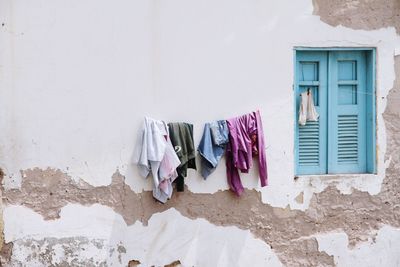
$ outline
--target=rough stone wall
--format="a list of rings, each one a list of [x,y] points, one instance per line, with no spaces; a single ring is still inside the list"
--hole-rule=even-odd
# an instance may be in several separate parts
[[[122,215],[125,221],[129,225],[139,221],[146,223],[153,214],[174,207],[183,215],[190,218],[204,218],[215,225],[228,226],[236,226],[242,229],[247,229],[270,245],[286,266],[335,266],[333,257],[324,252],[319,251],[317,241],[313,235],[329,232],[340,229],[349,236],[350,246],[353,246],[372,237],[381,226],[388,225],[400,228],[400,131],[400,57],[396,56],[395,61],[396,80],[387,98],[387,107],[383,115],[387,132],[387,149],[386,158],[390,160],[380,194],[373,196],[365,192],[354,190],[350,195],[343,195],[333,186],[327,188],[322,192],[313,196],[309,208],[305,211],[278,208],[262,203],[259,193],[253,190],[246,190],[240,201],[228,191],[222,191],[212,194],[194,194],[187,190],[181,194],[175,194],[172,200],[165,205],[161,205],[153,200],[150,192],[135,193],[125,183],[124,178],[119,172],[115,173],[109,186],[94,187],[82,181],[76,183],[66,174],[59,170],[47,169],[32,169],[23,171],[24,180],[20,189],[2,190],[3,205],[21,205],[32,209],[43,216],[46,220],[58,219],[61,208],[70,203],[89,205],[97,203],[111,207],[114,211]],[[352,28],[369,30],[392,26],[400,32],[400,1],[336,1],[314,0],[315,9],[314,13],[320,16],[322,21],[334,26],[341,25]],[[10,258],[10,248],[13,244],[2,244],[1,255],[3,264]],[[63,244],[63,240],[49,240],[46,246],[50,247],[58,242]],[[135,266],[140,263],[133,259],[128,266]],[[46,253],[38,257],[50,257]],[[93,266],[101,266],[101,263],[93,263]],[[178,262],[171,265],[176,266]],[[300,196],[298,201],[302,201]]]

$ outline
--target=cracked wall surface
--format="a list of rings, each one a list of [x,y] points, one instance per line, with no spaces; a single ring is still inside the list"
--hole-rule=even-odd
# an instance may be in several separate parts
[[[343,28],[334,30],[334,34],[348,40],[341,42],[339,37],[333,41],[326,42],[314,39],[288,42],[287,49],[292,49],[294,44],[313,46],[349,46],[353,44],[378,47],[378,88],[389,93],[378,91],[378,115],[379,139],[385,133],[385,143],[380,143],[383,150],[385,162],[380,163],[380,174],[384,174],[381,181],[375,176],[357,182],[361,186],[347,186],[345,195],[337,184],[348,182],[329,183],[321,180],[325,184],[317,189],[308,185],[305,179],[290,182],[286,185],[279,185],[281,177],[288,177],[287,169],[291,165],[284,165],[291,159],[272,142],[268,146],[269,163],[272,167],[271,186],[261,193],[254,182],[249,181],[254,175],[245,176],[248,188],[240,199],[232,195],[221,181],[225,178],[220,168],[208,182],[217,185],[209,188],[191,180],[184,193],[177,193],[165,206],[153,200],[149,187],[132,183],[132,174],[123,167],[109,178],[102,175],[101,168],[94,171],[86,161],[82,172],[71,172],[65,167],[47,168],[35,163],[30,169],[17,165],[21,181],[17,187],[9,186],[18,176],[9,174],[12,168],[7,165],[1,193],[5,212],[5,240],[0,239],[0,262],[6,266],[24,266],[24,260],[39,266],[143,266],[156,263],[161,266],[177,266],[195,262],[207,246],[207,241],[199,241],[198,231],[203,231],[203,237],[213,233],[226,243],[224,236],[234,234],[243,238],[231,242],[230,251],[224,243],[211,246],[221,257],[209,256],[220,266],[234,266],[227,258],[244,251],[249,254],[252,248],[257,248],[252,266],[263,263],[275,266],[343,266],[384,262],[388,265],[399,266],[400,259],[393,253],[400,243],[398,232],[400,226],[400,108],[400,56],[394,56],[394,66],[389,66],[390,60],[400,43],[389,44],[389,34],[369,31],[390,27],[400,31],[400,1],[336,1],[313,0],[313,12],[322,21],[332,26],[341,25],[348,28],[366,30],[352,39],[357,33]],[[286,27],[279,15],[269,14],[270,21],[261,25],[259,34],[274,34],[273,28]],[[243,32],[236,30],[228,31],[222,42],[227,50]],[[157,253],[166,253],[163,246],[150,249],[157,241],[167,247],[175,245],[179,248],[169,250],[164,261],[157,261]],[[282,119],[274,117],[277,109],[292,103],[288,101],[278,105],[271,103],[271,112],[266,108],[266,118]],[[90,231],[95,228],[90,222],[103,226],[106,230],[101,239]],[[99,163],[115,169],[114,156],[109,158],[104,156]],[[176,228],[188,229],[182,240],[172,241],[177,234]],[[34,226],[18,221],[18,215],[25,216],[35,222]],[[151,229],[168,229],[166,234],[152,235]],[[153,6],[151,17],[156,18],[161,6]],[[50,166],[69,166],[48,158]],[[98,143],[89,141],[88,148],[97,151]],[[120,157],[130,154],[127,147],[118,152]],[[250,259],[243,256],[240,263],[249,265]],[[146,106],[139,104],[132,110],[146,110]],[[253,15],[258,12],[246,10],[244,17]],[[318,26],[321,21],[314,21],[306,26]],[[392,86],[391,74],[392,68],[396,78]],[[267,133],[275,140],[267,122]],[[39,151],[41,157],[52,151],[49,147],[47,152]],[[368,261],[368,255],[372,253],[375,261]],[[147,233],[143,238],[137,237],[141,231]],[[267,47],[275,45],[257,40]],[[96,132],[102,132],[102,125],[98,125]],[[140,241],[148,251],[141,251]],[[305,7],[305,1],[300,1],[299,7]],[[87,124],[92,117],[88,116],[84,120]],[[11,27],[9,20],[3,28]],[[292,63],[290,57],[287,61],[289,68]],[[73,210],[79,214],[74,220]],[[40,233],[35,227],[46,229]],[[101,182],[96,181],[96,177],[103,177]],[[61,137],[68,135],[58,131]],[[39,141],[32,140],[33,147]],[[275,166],[284,166],[279,174],[280,170]],[[95,222],[86,214],[92,214]],[[163,80],[158,77],[155,84]],[[161,49],[156,45],[151,49]],[[290,92],[284,97],[289,99]],[[102,105],[107,106],[106,100]]]
[[[96,257],[93,252],[89,257],[84,257],[78,252],[82,251],[89,250],[91,245],[101,250],[105,245],[102,240],[94,240],[96,239],[89,240],[86,238],[74,237],[72,238],[47,238],[40,240],[31,239],[14,241],[14,243],[17,248],[14,252],[21,259],[25,259],[25,261],[18,260],[17,257],[12,258],[8,265],[13,266],[23,266],[27,263],[38,266],[48,264],[60,266],[87,266],[93,267],[97,266],[106,267],[107,264],[102,254],[100,254]],[[110,254],[112,257],[112,249]]]
[[[378,29],[386,27],[395,27],[397,32],[400,33],[400,2],[396,0],[371,0],[313,0],[314,8],[314,14],[320,16],[321,20],[333,26],[341,25],[352,28],[369,30]]]
[[[86,250],[77,250],[73,244],[68,244],[76,254],[75,258],[64,255],[63,250],[58,250],[52,253],[52,262],[43,262],[37,266],[57,265],[66,259],[70,261],[76,258],[83,260],[89,260],[95,255],[94,260],[101,262],[105,261],[107,266],[126,266],[133,258],[139,261],[142,266],[163,266],[179,260],[183,266],[267,266],[282,266],[278,258],[269,246],[261,240],[255,238],[249,230],[242,230],[232,226],[228,227],[217,226],[201,218],[189,219],[173,208],[153,215],[145,226],[140,221],[130,225],[125,224],[124,219],[110,208],[103,205],[96,204],[86,207],[79,204],[69,204],[62,209],[58,220],[44,220],[41,216],[30,209],[20,206],[8,206],[5,210],[5,214],[8,218],[5,235],[7,240],[21,240],[28,243],[32,238],[36,242],[45,242],[49,236],[61,241],[70,236],[97,241],[93,244],[86,242],[81,246]],[[22,246],[15,242],[12,257],[17,262],[28,262],[29,251],[37,252],[30,247]],[[26,218],[24,222],[19,222],[21,217]],[[42,246],[35,249],[43,250]]]
[[[397,255],[400,248],[398,241],[400,237],[400,229],[388,226],[384,226],[371,238],[366,242],[360,243],[353,248],[349,249],[347,235],[339,232],[325,234],[316,236],[320,251],[324,251],[335,258],[335,264],[338,266],[400,266],[400,260]],[[370,257],[370,255],[376,255],[376,257]]]
[[[284,263],[289,266],[300,265],[308,265],[315,266],[319,264],[325,266],[334,265],[333,258],[324,252],[320,252],[314,235],[339,229],[347,234],[350,247],[367,240],[385,224],[400,228],[400,181],[398,177],[399,172],[400,154],[400,116],[398,108],[400,93],[399,79],[395,80],[394,86],[388,97],[388,103],[384,115],[388,131],[388,147],[387,156],[391,161],[380,193],[374,196],[355,190],[349,195],[343,195],[334,187],[329,187],[322,192],[313,196],[309,207],[305,212],[273,207],[261,202],[259,193],[253,190],[247,190],[242,198],[238,199],[228,191],[223,191],[212,194],[198,194],[187,191],[182,194],[176,194],[165,206],[153,200],[151,192],[135,193],[125,183],[124,176],[115,172],[110,186],[94,187],[82,181],[76,183],[66,174],[58,170],[49,169],[45,170],[37,169],[24,171],[24,178],[21,189],[3,190],[3,200],[6,205],[22,205],[32,209],[43,216],[47,220],[58,219],[61,208],[70,203],[89,205],[98,203],[110,207],[122,216],[129,226],[137,221],[146,223],[153,214],[164,211],[173,207],[186,217],[193,218],[204,218],[215,225],[228,226],[236,226],[242,229],[247,229],[270,245]],[[395,69],[398,77],[400,76],[400,57],[396,57]]]
[[[290,266],[305,264],[315,266],[319,264],[325,266],[334,265],[333,258],[324,252],[319,252],[316,240],[312,236],[319,233],[329,232],[339,229],[348,235],[350,247],[367,240],[383,225],[390,225],[394,227],[400,227],[400,205],[399,200],[400,186],[396,170],[396,160],[392,160],[381,191],[378,195],[372,196],[368,193],[355,190],[349,195],[343,195],[334,187],[330,187],[320,193],[313,196],[309,207],[305,212],[288,209],[276,208],[261,202],[260,194],[253,190],[246,190],[244,196],[238,199],[227,190],[212,194],[200,194],[187,191],[182,194],[176,194],[165,206],[153,200],[151,192],[135,193],[125,184],[123,176],[117,173],[113,176],[112,182],[109,186],[99,187],[93,187],[84,182],[76,183],[67,175],[57,170],[48,169],[44,170],[37,169],[25,171],[23,183],[21,189],[5,190],[3,199],[6,205],[21,205],[31,208],[48,220],[58,218],[61,208],[70,203],[78,203],[84,205],[90,205],[98,203],[110,207],[122,216],[128,225],[133,224],[138,220],[146,224],[153,214],[164,211],[172,207],[188,218],[204,218],[215,225],[228,226],[236,226],[242,229],[247,229],[270,245],[280,258],[282,262]],[[388,153],[398,153],[398,147],[394,146]],[[400,61],[396,59],[396,69],[399,70]],[[391,94],[396,94],[399,89],[395,88]],[[388,111],[392,108],[389,102]]]

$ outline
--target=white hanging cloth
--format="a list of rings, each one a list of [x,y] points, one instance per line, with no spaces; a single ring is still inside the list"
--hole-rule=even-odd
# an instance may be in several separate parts
[[[303,126],[306,125],[306,121],[318,121],[319,114],[317,112],[314,104],[312,92],[311,90],[306,91],[308,92],[304,92],[300,94],[301,100],[300,98],[301,104],[300,102],[299,117],[299,124]]]
[[[133,158],[133,163],[138,164],[139,172],[143,177],[148,177],[151,173],[153,178],[153,197],[163,203],[164,203],[171,198],[173,189],[172,187],[172,183],[178,175],[176,169],[181,163],[173,147],[169,137],[169,133],[167,125],[164,121],[157,120],[146,117],[138,136]]]

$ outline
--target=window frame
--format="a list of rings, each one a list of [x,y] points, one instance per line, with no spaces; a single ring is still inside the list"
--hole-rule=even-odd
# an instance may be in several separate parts
[[[307,47],[297,46],[293,48],[293,71],[294,75],[293,88],[294,122],[294,145],[293,149],[294,153],[294,173],[296,177],[301,176],[322,176],[353,175],[358,175],[354,173],[345,173],[341,174],[329,173],[319,174],[315,173],[307,174],[298,174],[297,150],[296,150],[298,145],[296,128],[298,123],[297,121],[298,111],[296,107],[298,82],[297,63],[298,56],[297,52],[301,51],[320,52],[353,51],[361,51],[366,52],[366,69],[367,73],[371,73],[373,75],[367,75],[366,80],[368,91],[372,92],[373,97],[367,98],[366,105],[370,105],[370,108],[366,108],[367,123],[372,130],[366,132],[367,138],[372,144],[366,146],[367,160],[367,165],[366,172],[357,173],[364,175],[373,174],[377,174],[377,165],[378,161],[377,148],[377,113],[376,115],[377,105],[376,78],[377,75],[376,70],[376,47]]]

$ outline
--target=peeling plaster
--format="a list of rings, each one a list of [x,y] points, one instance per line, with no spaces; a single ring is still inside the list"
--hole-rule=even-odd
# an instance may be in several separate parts
[[[4,0],[4,8],[0,11],[8,30],[18,33],[24,32],[24,36],[11,36],[4,30],[0,32],[0,40],[10,40],[2,43],[2,65],[11,67],[4,69],[4,79],[0,79],[0,86],[11,89],[0,92],[0,104],[5,111],[0,127],[7,136],[0,152],[0,164],[7,174],[3,184],[7,189],[20,187],[22,181],[21,170],[54,167],[69,175],[76,181],[82,180],[93,186],[108,186],[116,169],[126,177],[126,182],[136,193],[151,189],[150,182],[138,178],[137,171],[129,164],[136,133],[145,114],[167,120],[185,120],[195,124],[195,139],[199,141],[205,121],[233,116],[258,108],[262,111],[266,136],[270,183],[269,188],[260,188],[254,172],[243,176],[244,187],[262,192],[262,202],[278,207],[306,210],[314,193],[319,193],[333,183],[342,193],[350,193],[353,188],[373,194],[378,194],[385,174],[386,165],[383,159],[386,147],[385,132],[381,115],[385,107],[385,99],[394,79],[393,54],[400,41],[393,28],[358,30],[327,25],[323,18],[312,14],[314,7],[311,0],[242,2],[234,1],[228,5],[223,1],[196,2],[176,1],[170,3],[121,1],[118,5],[109,6],[105,0],[96,3],[93,11],[92,0],[86,0],[76,9],[45,0],[46,4],[34,9],[24,0],[14,3]],[[347,177],[329,179],[305,177],[293,182],[293,107],[292,82],[293,50],[294,46],[330,47],[335,46],[377,47],[378,135],[378,175]],[[206,184],[196,172],[189,172],[187,186],[193,193],[212,193],[227,189],[223,162]],[[207,101],[211,107],[218,107],[220,100],[231,91],[252,90],[258,99],[245,99],[239,95],[232,95],[224,108],[203,109],[202,102]],[[163,105],[177,101],[184,105],[186,112],[180,112]],[[304,201],[300,203],[294,199],[303,191]],[[30,45],[41,48],[33,53],[26,48]],[[104,20],[102,10],[107,10],[110,20]],[[285,71],[275,71],[278,63]],[[49,42],[52,46],[51,54],[46,48]],[[211,94],[218,94],[216,98],[206,98]],[[87,13],[94,17],[87,22]],[[206,8],[207,4],[214,6],[213,10]],[[30,69],[35,69],[38,75],[34,75]],[[186,101],[193,98],[200,101]]]
[[[258,187],[253,180],[246,184],[247,190],[239,201],[227,191],[217,191],[226,189],[226,185],[219,180],[209,187],[195,179],[189,180],[188,186],[191,191],[175,195],[167,205],[162,205],[152,200],[151,193],[140,191],[150,188],[148,184],[132,182],[136,177],[125,163],[130,155],[124,140],[123,149],[114,148],[120,155],[110,160],[97,160],[90,157],[89,163],[74,159],[63,170],[42,168],[49,162],[37,164],[30,160],[21,160],[13,154],[12,160],[19,159],[9,164],[2,161],[8,168],[3,197],[7,209],[15,211],[24,206],[42,215],[45,220],[65,221],[61,213],[73,203],[95,209],[97,203],[107,206],[122,216],[129,228],[141,222],[146,226],[160,211],[162,215],[172,207],[186,217],[194,219],[204,218],[212,224],[226,227],[231,226],[247,229],[270,246],[286,266],[326,266],[355,264],[385,246],[386,238],[397,246],[398,241],[396,228],[400,228],[400,182],[398,178],[400,171],[400,114],[398,108],[400,104],[400,57],[395,58],[397,78],[393,89],[389,91],[395,76],[393,70],[393,55],[398,50],[399,38],[394,36],[393,29],[380,29],[386,27],[394,27],[399,33],[399,3],[393,0],[382,5],[380,1],[336,1],[314,0],[314,14],[319,15],[321,20],[335,27],[318,24],[315,17],[309,17],[308,13],[296,18],[299,26],[309,25],[317,35],[311,39],[294,41],[289,45],[322,46],[378,46],[378,74],[377,78],[379,167],[377,176],[371,175],[351,177],[300,177],[287,194],[287,179],[278,179],[289,175],[284,171],[289,168],[272,170],[271,186],[258,192],[250,189]],[[21,249],[27,249],[28,238],[24,235],[19,238],[9,237],[5,251],[16,253]],[[132,259],[126,244],[115,243],[115,248],[108,248],[118,254],[116,262],[127,262]],[[286,154],[275,146],[269,146],[269,161],[288,162]],[[271,112],[292,102],[274,103],[265,109],[268,118],[278,118]],[[20,168],[24,168],[20,188],[11,189]],[[279,21],[277,17],[268,22],[262,31],[272,32]],[[32,242],[45,248],[49,246],[47,235]],[[266,123],[267,140],[273,144],[275,136]],[[239,33],[234,33],[225,38],[225,42],[234,44]],[[109,185],[109,173],[117,165],[121,171],[114,174]],[[53,246],[44,256],[53,255],[58,248]],[[305,1],[299,1],[299,11],[306,6]],[[17,233],[6,225],[6,231],[11,235]],[[342,25],[364,31],[355,31],[336,25]],[[21,230],[22,234],[30,227],[26,224]],[[45,259],[46,263],[54,261],[55,257]],[[63,166],[68,163],[62,162],[51,166]],[[108,166],[96,171],[106,161]],[[72,237],[64,237],[81,240],[77,234]],[[6,223],[13,216],[5,215]],[[213,179],[221,176],[221,169]],[[60,239],[56,241],[62,243],[67,239]],[[44,225],[52,221],[38,223]],[[37,140],[32,143],[37,147]],[[282,132],[277,131],[276,137]],[[30,169],[34,166],[43,167]],[[101,182],[95,179],[101,177]],[[356,263],[348,260],[355,259]]]
[[[140,265],[140,261],[136,260],[130,260],[128,263],[128,267],[136,267]]]
[[[373,1],[367,0],[313,0],[314,10],[314,14],[320,16],[321,20],[333,26],[342,25],[354,29],[373,30],[388,27],[392,27],[396,28],[397,33],[400,34],[400,2],[397,0]]]
[[[176,261],[175,261],[171,263],[164,266],[165,267],[177,267],[181,266],[181,262],[178,260]]]
[[[176,193],[170,201],[164,205],[154,201],[150,192],[145,192],[138,194],[132,191],[129,186],[124,185],[124,177],[117,173],[113,176],[113,181],[111,185],[106,187],[93,187],[84,183],[76,184],[68,175],[56,170],[42,170],[37,169],[25,171],[26,177],[20,190],[8,190],[4,192],[4,202],[8,205],[21,205],[31,208],[47,219],[59,218],[61,209],[69,203],[78,203],[84,205],[99,203],[110,207],[122,216],[128,225],[134,224],[137,220],[146,224],[153,214],[163,211],[173,207],[185,216],[191,218],[204,218],[216,225],[227,226],[234,225],[242,229],[248,229],[274,248],[282,262],[290,266],[296,266],[305,262],[313,263],[324,262],[328,265],[332,265],[332,258],[325,254],[318,251],[315,245],[306,245],[313,241],[301,237],[327,232],[340,228],[349,236],[351,246],[369,239],[370,233],[377,230],[383,225],[387,224],[396,227],[400,227],[400,208],[396,201],[398,192],[392,191],[393,185],[398,180],[388,178],[385,182],[385,188],[376,197],[356,190],[350,195],[343,195],[334,187],[329,187],[322,192],[313,196],[309,209],[304,212],[295,210],[278,208],[262,203],[260,193],[253,190],[246,190],[242,198],[236,198],[230,191],[223,191],[213,194],[195,194],[188,191],[180,194]],[[308,257],[311,252],[314,257]],[[300,244],[293,246],[293,242]]]
[[[76,236],[72,238],[58,238],[48,237],[41,239],[27,238],[14,240],[13,254],[10,260],[5,266],[15,267],[32,266],[42,267],[53,266],[74,266],[97,267],[108,267],[106,251],[111,249],[105,240],[94,239],[90,239],[83,237]]]
[[[1,244],[0,259],[0,266],[2,266],[9,262],[11,258],[13,250],[13,243],[11,242],[7,242],[9,243],[5,243]]]
[[[133,256],[144,267],[153,266],[164,266],[179,261],[184,266],[267,266],[278,267],[282,266],[274,252],[266,243],[254,237],[249,230],[241,230],[234,226],[228,227],[215,226],[203,219],[189,219],[183,216],[173,208],[153,215],[149,220],[147,225],[137,222],[128,226],[123,219],[110,208],[97,204],[87,207],[79,205],[69,204],[62,209],[59,220],[44,221],[41,216],[29,209],[21,206],[7,206],[4,211],[6,218],[5,239],[14,243],[13,254],[11,260],[11,267],[14,261],[31,263],[31,266],[57,266],[63,262],[70,262],[76,260],[90,263],[99,262],[108,266],[127,266]]]
[[[319,250],[327,253],[330,255],[334,256],[336,266],[361,266],[365,267],[388,266],[400,266],[400,229],[396,229],[388,226],[386,226],[377,231],[376,235],[368,239],[368,241],[362,243],[350,249],[348,245],[348,239],[346,234],[341,232],[335,233],[330,233],[319,236],[317,234],[316,239],[318,240]]]
[[[297,203],[302,204],[304,201],[304,194],[302,191],[295,199]]]
[[[2,202],[3,197],[2,196],[3,190],[0,190],[0,266],[2,266],[10,260],[12,254],[13,244],[12,242],[6,243],[4,241],[4,234],[3,229],[4,231],[3,211],[3,200]],[[0,167],[0,184],[3,179],[4,175],[3,171]]]
[[[139,220],[145,224],[155,213],[164,211],[172,207],[188,218],[204,218],[215,225],[228,226],[233,225],[243,229],[247,229],[270,245],[283,263],[289,266],[310,265],[317,265],[322,263],[326,266],[333,266],[333,258],[323,251],[318,250],[315,239],[305,237],[334,231],[339,228],[348,236],[350,248],[367,241],[384,225],[400,228],[400,180],[398,179],[400,147],[399,141],[400,125],[398,106],[400,88],[398,78],[388,97],[388,105],[384,115],[388,132],[388,156],[390,162],[381,191],[374,196],[354,189],[351,194],[343,195],[335,187],[329,186],[319,194],[314,194],[306,211],[292,210],[288,207],[284,209],[275,207],[262,203],[260,193],[253,190],[246,190],[242,198],[238,199],[228,191],[222,191],[212,194],[196,194],[187,190],[183,193],[176,193],[166,206],[154,201],[150,192],[135,193],[125,183],[124,178],[120,173],[115,173],[109,186],[94,187],[82,181],[77,183],[66,174],[58,170],[49,169],[45,170],[36,169],[23,171],[26,177],[23,181],[21,189],[3,190],[3,200],[6,205],[23,205],[36,211],[48,220],[59,218],[61,209],[69,203],[78,203],[84,205],[91,205],[97,203],[108,206],[121,215],[129,226]],[[400,57],[396,57],[396,71],[400,74]]]

